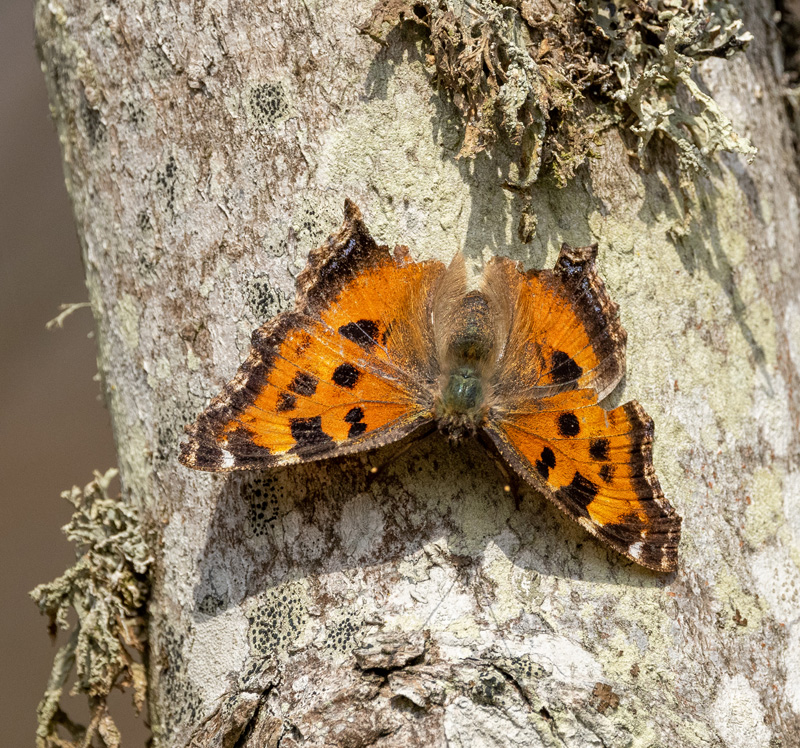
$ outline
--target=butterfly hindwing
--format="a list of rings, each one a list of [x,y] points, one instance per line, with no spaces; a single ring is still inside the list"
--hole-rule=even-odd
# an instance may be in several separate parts
[[[590,532],[639,564],[662,572],[676,569],[681,519],[664,497],[654,470],[652,460],[653,422],[638,404],[632,401],[609,412],[596,404],[596,394],[590,390],[572,390],[529,402],[523,410],[497,410],[485,427],[499,450],[517,472]]]
[[[445,268],[440,262],[413,263],[402,249],[390,253],[387,247],[377,245],[366,230],[357,207],[347,201],[343,229],[310,255],[308,266],[299,277],[296,311],[283,313],[254,332],[250,354],[233,379],[189,428],[189,440],[182,445],[181,460],[186,466],[215,471],[269,467],[335,456],[376,447],[401,438],[432,416],[433,386],[437,373],[430,322],[431,288]]]

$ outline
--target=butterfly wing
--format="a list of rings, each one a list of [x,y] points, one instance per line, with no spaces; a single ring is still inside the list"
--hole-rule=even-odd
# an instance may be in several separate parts
[[[601,399],[617,385],[625,371],[625,348],[627,335],[617,319],[618,307],[610,298],[595,268],[597,245],[575,248],[564,244],[554,270],[534,270],[522,273],[518,264],[507,258],[493,258],[487,267],[484,279],[484,291],[506,328],[507,343],[498,363],[495,390],[497,398],[502,401],[520,397],[525,390],[533,389],[532,396],[569,389],[593,388]]]
[[[638,403],[632,401],[608,412],[596,403],[619,383],[624,372],[626,335],[617,318],[618,307],[611,301],[594,267],[596,246],[573,249],[564,244],[554,270],[522,273],[512,261],[498,258],[488,267],[485,288],[505,322],[508,341],[498,363],[493,395],[494,402],[484,427],[506,460],[525,479],[598,538],[641,565],[660,571],[676,569],[681,519],[664,497],[652,463],[653,423]],[[501,289],[511,289],[511,304],[503,307]]]
[[[671,571],[676,568],[681,519],[664,497],[653,467],[652,458],[653,423],[638,403],[632,401],[609,412],[596,404],[596,395],[590,390],[573,390],[534,401],[523,411],[497,412],[485,428],[503,456],[519,474],[591,533],[641,565],[660,571]]]
[[[357,207],[347,200],[343,228],[309,256],[308,266],[298,278],[298,294],[295,311],[284,313],[254,332],[249,356],[235,376],[187,430],[188,439],[182,446],[181,463],[200,470],[222,471],[284,465],[335,456],[376,447],[401,438],[432,417],[433,385],[438,374],[430,323],[431,291],[445,267],[440,262],[411,262],[404,247],[392,254],[370,237]]]

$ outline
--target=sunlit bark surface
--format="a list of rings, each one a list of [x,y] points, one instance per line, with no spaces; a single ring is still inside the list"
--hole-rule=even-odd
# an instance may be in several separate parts
[[[753,3],[743,18],[755,38],[746,54],[702,64],[696,79],[760,151],[753,163],[725,154],[711,175],[694,180],[695,201],[682,194],[672,152],[653,146],[647,171],[628,155],[634,144],[609,130],[595,159],[563,190],[544,180],[532,193],[538,228],[530,245],[518,242],[518,199],[502,188],[502,157],[455,160],[464,128],[455,108],[431,87],[420,37],[395,33],[385,48],[355,30],[370,10],[344,0],[165,2],[38,1],[35,20],[98,329],[99,363],[115,431],[124,496],[141,505],[158,540],[150,610],[149,711],[159,746],[706,746],[788,748],[800,740],[800,283],[797,179],[779,81],[781,53],[768,2]],[[628,332],[628,372],[609,403],[638,399],[656,422],[655,464],[666,494],[684,518],[680,568],[674,575],[651,574],[605,548],[531,490],[515,505],[492,461],[476,443],[454,449],[436,435],[391,460],[372,482],[362,456],[251,475],[215,476],[185,470],[176,460],[183,428],[232,375],[247,351],[251,329],[288,306],[308,252],[339,226],[345,196],[357,201],[378,241],[409,244],[413,257],[449,259],[459,247],[476,268],[496,253],[533,267],[551,267],[561,242],[601,245],[598,264]]]

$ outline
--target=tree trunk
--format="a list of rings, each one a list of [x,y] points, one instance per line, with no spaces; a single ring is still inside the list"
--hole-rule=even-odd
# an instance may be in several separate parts
[[[755,37],[746,55],[702,63],[698,80],[760,151],[753,164],[722,154],[710,176],[694,179],[692,204],[681,190],[668,149],[651,148],[647,170],[630,157],[625,133],[607,130],[597,156],[561,190],[545,178],[531,192],[538,230],[527,246],[518,240],[519,200],[502,185],[495,156],[456,160],[463,124],[453,103],[432,89],[423,39],[408,32],[393,34],[385,48],[355,29],[370,13],[345,0],[166,3],[37,0],[36,27],[98,327],[99,363],[112,416],[124,497],[141,508],[157,538],[149,615],[149,716],[157,745],[236,746],[787,746],[800,741],[800,264],[797,260],[798,178],[780,83],[781,50],[768,1],[745,8],[745,26]],[[684,518],[679,572],[666,576],[648,572],[602,546],[530,489],[517,507],[490,459],[476,443],[455,450],[435,435],[396,458],[371,482],[364,456],[252,474],[214,476],[190,471],[176,462],[183,431],[245,358],[252,329],[289,305],[307,254],[340,225],[345,196],[357,202],[378,242],[409,244],[413,257],[447,260],[461,247],[474,265],[497,253],[521,260],[528,267],[552,267],[560,243],[600,243],[599,266],[628,332],[628,374],[611,401],[639,400],[656,423],[655,465],[666,495]]]

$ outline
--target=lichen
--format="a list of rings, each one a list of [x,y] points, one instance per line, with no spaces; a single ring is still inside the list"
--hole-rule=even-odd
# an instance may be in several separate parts
[[[118,317],[120,320],[120,333],[126,345],[132,350],[138,349],[139,343],[139,326],[141,310],[139,302],[130,294],[125,293],[122,296],[117,306]]]
[[[140,660],[145,646],[145,606],[149,590],[148,571],[152,561],[142,531],[138,513],[134,507],[108,495],[108,487],[118,472],[112,468],[103,475],[96,472],[94,480],[82,489],[75,487],[61,495],[76,507],[71,520],[63,529],[68,538],[78,546],[78,561],[58,579],[38,586],[30,594],[41,610],[49,617],[51,631],[55,636],[56,628],[69,629],[69,611],[74,611],[77,622],[68,642],[57,653],[45,695],[38,707],[37,744],[40,748],[99,745],[114,748],[120,744],[119,732],[107,710],[106,700],[113,687],[132,687],[134,704],[138,713],[144,705],[146,681],[144,666]],[[88,726],[75,723],[61,710],[60,699],[73,668],[76,676],[70,693],[87,695],[91,716]]]
[[[247,515],[247,521],[251,534],[255,537],[268,536],[279,517],[279,507],[281,502],[285,500],[286,492],[286,487],[279,477],[269,473],[265,473],[244,488],[244,493],[249,499]]]
[[[287,651],[305,632],[309,617],[308,608],[308,594],[300,582],[290,582],[266,591],[251,605],[247,615],[248,623],[248,642],[252,653],[265,657],[280,659],[286,657]]]
[[[342,609],[333,611],[330,615],[326,617],[324,647],[331,657],[344,661],[357,645],[357,639],[364,624],[363,619],[363,613],[351,606]]]
[[[246,291],[249,307],[255,319],[261,324],[269,320],[289,306],[289,300],[285,294],[271,282],[267,274],[254,277],[249,281]]]
[[[658,15],[658,35],[663,38],[654,55],[651,51],[643,58],[630,50],[617,50],[618,57],[614,65],[620,87],[613,95],[614,99],[624,103],[637,118],[630,128],[639,138],[638,158],[645,163],[645,150],[653,135],[660,132],[678,148],[678,163],[684,173],[707,172],[713,157],[720,151],[738,152],[751,159],[757,152],[747,139],[736,134],[730,121],[721,111],[712,97],[703,92],[691,75],[695,62],[712,56],[727,57],[745,46],[753,37],[742,29],[741,20],[730,18],[730,10],[725,3],[715,3],[716,11],[691,11],[681,7]],[[679,94],[679,87],[682,83],[694,104],[682,103]],[[630,40],[630,25],[627,34],[621,35],[617,32],[617,41],[631,42],[635,51],[638,47],[635,40]]]
[[[291,115],[291,109],[283,82],[279,81],[257,82],[250,86],[246,94],[247,113],[252,126],[258,129],[267,130],[274,129]]]
[[[188,664],[185,654],[185,637],[168,624],[161,633],[158,650],[160,658],[167,665],[161,670],[159,687],[163,693],[164,712],[161,716],[161,724],[156,723],[154,731],[157,737],[161,733],[171,734],[178,725],[196,725],[201,709],[201,697],[196,687],[187,676]]]
[[[761,467],[756,469],[752,477],[746,501],[744,536],[751,548],[758,550],[772,537],[776,534],[784,520],[780,471],[774,468],[770,469]]]
[[[638,158],[644,162],[647,147],[656,134],[674,143],[682,173],[706,172],[717,151],[728,150],[750,157],[756,152],[746,138],[740,137],[712,98],[701,90],[691,74],[696,62],[712,57],[728,58],[752,40],[726,1],[703,3],[696,0],[659,0],[647,4],[630,0],[581,0],[550,13],[537,13],[532,2],[490,0],[381,0],[361,30],[381,41],[387,26],[407,22],[421,29],[428,41],[434,82],[450,96],[466,121],[458,157],[471,157],[503,140],[517,147],[516,170],[505,186],[520,189],[528,188],[550,170],[561,187],[571,179],[577,168],[596,153],[603,131],[613,126],[627,130],[638,137]],[[525,215],[519,232],[532,237],[536,217]]]

